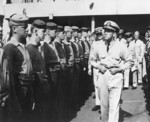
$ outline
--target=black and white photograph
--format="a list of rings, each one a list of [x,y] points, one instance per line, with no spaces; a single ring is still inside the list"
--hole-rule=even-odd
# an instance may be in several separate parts
[[[150,122],[150,0],[0,0],[0,122]]]

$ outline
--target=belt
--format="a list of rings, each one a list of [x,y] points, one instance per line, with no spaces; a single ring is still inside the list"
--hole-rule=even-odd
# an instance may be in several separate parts
[[[56,65],[60,65],[60,62],[50,62],[46,64],[51,67],[52,67]]]
[[[39,72],[36,72],[35,75],[37,81],[38,79],[39,83],[47,83],[48,80],[48,76]]]
[[[75,61],[75,63],[80,63],[80,58],[76,58]]]
[[[73,67],[74,65],[74,61],[69,61],[68,63],[68,67]]]
[[[49,70],[50,72],[57,71],[61,70],[61,65],[59,64],[60,65],[51,66],[53,67],[49,66]]]
[[[34,76],[33,75],[31,76],[26,76],[28,75],[21,74],[19,77],[19,83],[23,86],[28,86],[33,84],[34,80]]]
[[[43,74],[42,73],[41,77],[40,81],[41,79],[41,83],[43,83],[47,82],[48,78],[48,76]]]

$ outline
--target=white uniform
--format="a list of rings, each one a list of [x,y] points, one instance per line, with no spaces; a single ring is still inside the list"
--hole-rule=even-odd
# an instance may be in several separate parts
[[[124,78],[123,76],[124,82],[124,88],[128,88],[129,86],[129,77],[130,69],[126,69],[124,72]],[[118,37],[118,39],[124,46],[128,48],[129,52],[130,52],[127,42],[127,40],[123,38],[119,39]],[[123,61],[122,63],[124,63]]]
[[[138,64],[138,83],[142,83],[142,78],[143,72],[141,71],[143,71],[142,67],[144,54],[145,51],[144,48],[145,47],[143,42],[142,41],[138,39],[137,41],[134,40],[131,42],[135,44],[135,47],[136,57]]]
[[[127,40],[123,38],[121,38],[120,42],[125,45],[127,46]]]
[[[110,72],[108,68],[107,70],[103,75],[100,71],[99,73],[98,86],[100,91],[101,107],[101,113],[102,119],[103,121],[114,122],[118,122],[119,116],[120,101],[123,84],[123,73],[121,72],[119,72],[113,75]],[[107,53],[107,43],[106,45],[105,41],[100,41],[97,45],[93,45],[93,50],[91,55],[92,59],[91,64],[92,65],[94,66],[95,64],[102,63],[108,66],[112,66],[113,67],[117,66],[124,70],[128,68],[130,68],[131,65],[130,60],[132,60],[130,55],[126,47],[122,45],[123,44],[118,41],[120,40],[116,40],[112,42],[111,42],[109,47],[109,51]],[[125,61],[124,65],[120,62]]]
[[[143,70],[142,77],[148,76],[147,75],[146,64],[146,60],[144,55],[143,57],[143,62],[142,66],[143,64],[142,68]],[[144,54],[146,51],[146,46],[143,42],[144,48]]]
[[[129,80],[130,73],[130,70],[131,70],[133,83],[133,85],[132,83],[133,87],[137,87],[137,82],[138,78],[137,80],[138,71],[138,67],[136,55],[135,49],[135,45],[134,41],[131,41],[129,44],[129,46],[127,46],[129,52],[132,56],[133,62],[134,60],[134,65],[131,69],[127,69],[124,71],[124,86],[125,88],[129,87],[129,82],[130,78]]]
[[[100,97],[98,87],[98,82],[99,70],[95,68],[93,68],[93,78],[95,90],[95,104],[99,106],[100,106]],[[91,54],[93,49],[93,45],[97,45],[99,42],[100,41],[96,41],[92,43],[90,53]],[[90,55],[89,58],[89,64],[90,66],[91,57]]]

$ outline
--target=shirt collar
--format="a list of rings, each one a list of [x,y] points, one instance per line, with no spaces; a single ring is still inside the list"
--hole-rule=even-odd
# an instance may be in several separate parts
[[[65,39],[63,42],[65,43],[63,44],[70,45],[71,42],[69,42]]]
[[[111,41],[109,45],[111,48],[115,43],[119,42],[119,39],[114,39],[116,40]],[[108,43],[109,42],[105,41],[105,45],[108,45]]]
[[[139,39],[133,41],[135,42],[135,43],[139,41]]]
[[[19,45],[23,47],[25,46],[25,45],[17,41],[16,40],[13,36],[10,41],[7,43],[11,43],[15,45],[15,46],[19,46]]]
[[[75,38],[73,36],[71,40],[69,41],[74,42],[75,42]]]
[[[81,40],[86,41],[86,40],[82,35]]]
[[[55,39],[54,42],[56,42],[62,45],[64,43],[62,43],[57,39]]]

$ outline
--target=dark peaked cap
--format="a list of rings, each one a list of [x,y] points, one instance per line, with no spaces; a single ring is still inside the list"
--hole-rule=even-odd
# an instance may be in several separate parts
[[[124,29],[120,29],[118,33],[119,35],[123,35],[125,33]]]
[[[72,30],[79,30],[79,27],[75,26],[72,26]]]
[[[94,34],[102,34],[103,28],[101,27],[97,27],[96,29],[95,27]]]
[[[133,33],[131,32],[126,32],[124,36],[126,37],[124,38],[128,38],[133,37]]]
[[[27,16],[19,14],[13,14],[13,16],[12,14],[8,20],[9,20],[9,26],[27,26],[27,23],[29,19]]]
[[[32,26],[40,29],[45,29],[46,25],[47,24],[43,21],[39,19],[38,19],[34,21],[33,20]]]
[[[69,26],[65,26],[64,29],[64,31],[68,32],[66,31],[72,31],[72,28]]]
[[[46,28],[49,29],[57,29],[57,24],[53,22],[47,22],[46,24]]]
[[[89,29],[85,27],[82,27],[81,30],[84,31],[88,31]]]
[[[64,31],[64,30],[63,26],[59,26],[61,25],[57,26],[57,32],[59,32]]]

